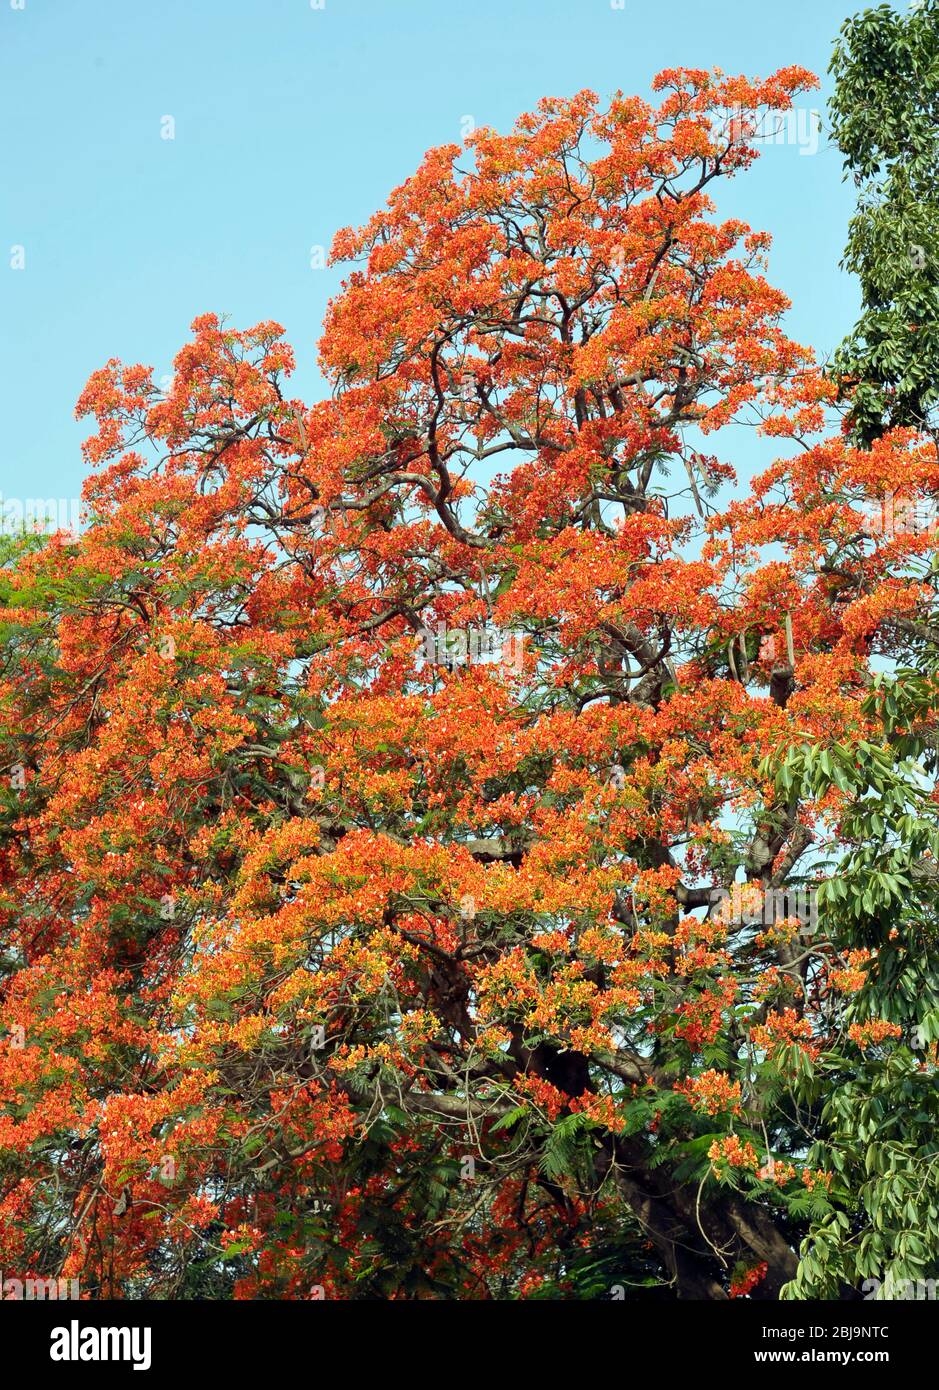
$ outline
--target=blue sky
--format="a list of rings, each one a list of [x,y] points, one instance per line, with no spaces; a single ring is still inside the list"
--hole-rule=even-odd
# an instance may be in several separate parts
[[[831,43],[844,19],[862,6],[861,0],[790,0],[786,6],[723,0],[332,0],[317,8],[303,0],[0,0],[0,96],[5,134],[0,209],[0,374],[3,414],[0,490],[4,497],[77,496],[83,474],[74,404],[89,373],[113,355],[167,372],[194,316],[209,310],[228,314],[238,328],[272,317],[283,324],[298,356],[297,393],[312,401],[322,390],[314,355],[325,303],[339,283],[337,272],[311,269],[311,247],[329,244],[336,228],[364,221],[432,145],[459,140],[467,119],[505,129],[543,95],[567,95],[583,87],[648,94],[651,77],[664,66],[713,66],[758,77],[795,62],[814,70],[826,83],[803,104],[823,108]],[[817,154],[801,153],[797,143],[767,145],[755,168],[728,186],[720,207],[774,234],[769,277],[793,299],[788,331],[823,354],[835,347],[857,313],[857,286],[837,270],[852,206],[852,187],[842,182],[840,157],[823,130]],[[12,269],[13,247],[23,247],[25,269]],[[731,459],[747,473],[756,458]]]

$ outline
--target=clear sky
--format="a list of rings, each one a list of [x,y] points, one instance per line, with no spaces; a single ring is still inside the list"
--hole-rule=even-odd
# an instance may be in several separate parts
[[[314,351],[326,302],[339,283],[337,272],[311,269],[311,247],[328,246],[337,227],[364,221],[432,145],[460,140],[467,120],[504,129],[543,95],[567,95],[584,87],[649,95],[650,80],[663,66],[715,66],[757,77],[794,62],[814,70],[825,83],[803,106],[823,108],[831,45],[844,19],[864,6],[861,0],[792,0],[783,5],[740,0],[239,0],[0,0],[0,101],[4,130],[0,209],[0,400],[3,420],[0,483],[3,497],[77,496],[83,474],[74,404],[89,373],[112,356],[167,372],[194,316],[208,310],[227,313],[238,328],[269,318],[282,322],[298,355],[297,393],[311,401],[321,392]],[[787,329],[824,355],[834,347],[856,317],[857,286],[838,270],[854,193],[824,130],[815,153],[794,141],[766,146],[756,166],[730,185],[720,207],[774,234],[770,278],[794,300]],[[754,459],[733,460],[746,473]]]

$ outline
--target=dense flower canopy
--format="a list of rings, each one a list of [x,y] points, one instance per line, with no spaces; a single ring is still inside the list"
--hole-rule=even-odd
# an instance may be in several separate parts
[[[891,930],[872,885],[863,923],[824,862],[859,849],[858,809],[889,764],[873,673],[915,654],[935,591],[928,531],[871,524],[872,508],[939,492],[934,443],[906,428],[858,450],[840,427],[831,384],[780,325],[788,302],[764,277],[768,237],[716,214],[709,187],[756,157],[734,111],[785,110],[813,79],[788,68],[763,83],[684,69],[658,75],[655,106],[637,98],[546,100],[504,137],[488,130],[432,152],[365,228],[338,234],[333,255],[353,263],[319,344],[332,395],[311,407],[288,394],[293,355],[273,322],[239,333],[211,313],[197,319],[165,391],[147,368],[111,361],[91,377],[78,410],[93,419],[83,534],[8,541],[0,583],[0,733],[7,776],[0,827],[0,1267],[77,1277],[92,1295],[288,1297],[598,1297],[622,1285],[695,1297],[779,1297],[807,1229],[838,1229],[847,1177],[822,1151],[838,1127],[815,1093],[899,1067],[916,1106],[932,1063],[911,1045],[923,989],[910,983],[925,931],[912,880],[899,870],[881,892],[914,906]],[[776,440],[780,460],[732,498],[741,421]],[[930,794],[912,777],[902,786],[914,839]]]

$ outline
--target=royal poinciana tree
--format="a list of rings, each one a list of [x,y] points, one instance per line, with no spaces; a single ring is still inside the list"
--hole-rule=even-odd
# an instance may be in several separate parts
[[[0,1267],[9,1274],[75,1277],[91,1297],[561,1298],[851,1296],[857,1274],[926,1269],[906,1235],[936,1219],[914,1129],[936,1123],[927,961],[934,803],[921,760],[935,726],[927,689],[909,720],[872,671],[916,651],[935,599],[928,534],[870,524],[886,494],[932,495],[939,486],[935,445],[908,429],[855,449],[835,414],[835,388],[779,326],[787,301],[763,276],[768,237],[716,216],[709,188],[755,158],[743,112],[785,111],[813,79],[792,68],[761,82],[678,69],[655,79],[656,98],[546,100],[513,131],[435,150],[363,230],[338,235],[333,254],[353,264],[319,344],[332,395],[312,407],[289,395],[292,355],[275,323],[240,332],[205,314],[161,392],[147,368],[111,362],[92,376],[78,409],[93,419],[83,535],[8,539],[2,584],[0,903],[3,1039],[0,1055]],[[858,1132],[899,1124],[910,1153],[872,1245]],[[781,461],[742,488],[731,466],[745,421],[775,439]]]

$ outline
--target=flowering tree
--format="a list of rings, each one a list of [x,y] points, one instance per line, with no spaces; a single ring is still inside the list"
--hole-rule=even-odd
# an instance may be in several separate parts
[[[659,74],[655,107],[637,98],[546,100],[513,131],[435,150],[363,230],[338,235],[333,254],[354,263],[319,345],[333,395],[310,408],[286,392],[293,357],[274,323],[237,333],[210,314],[197,320],[165,393],[145,368],[112,361],[92,376],[78,409],[95,419],[83,536],[8,540],[0,598],[2,1028],[0,1059],[0,1267],[77,1278],[92,1296],[420,1298],[763,1297],[850,1287],[860,1179],[844,1156],[833,1095],[871,1106],[885,1077],[901,1077],[913,1111],[934,1110],[928,992],[911,984],[935,935],[910,863],[936,851],[928,791],[889,739],[888,691],[872,691],[872,662],[907,651],[935,592],[924,531],[871,525],[872,503],[898,487],[927,498],[939,487],[935,450],[911,430],[888,432],[866,453],[831,426],[834,388],[779,326],[787,301],[762,275],[768,237],[715,217],[708,186],[753,161],[744,112],[787,109],[812,78],[791,68],[762,83],[686,69]],[[718,453],[745,422],[779,441],[782,459],[725,506],[734,470]],[[865,859],[874,783],[906,809],[906,859]]]

